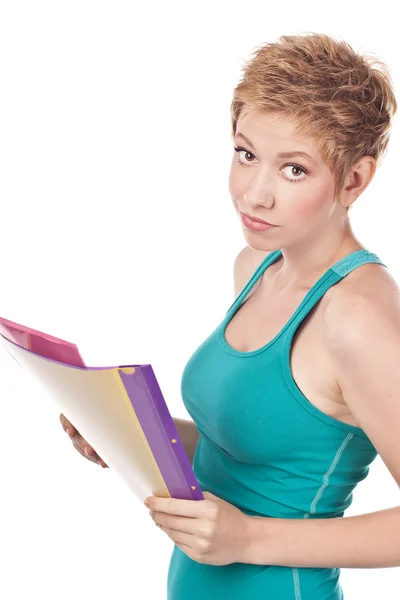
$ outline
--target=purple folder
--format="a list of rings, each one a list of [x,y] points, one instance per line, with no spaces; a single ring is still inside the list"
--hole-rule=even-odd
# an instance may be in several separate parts
[[[86,367],[76,345],[7,320],[0,317],[0,341],[13,358],[44,385],[62,412],[112,470],[117,473],[142,502],[149,495],[197,500],[204,499],[202,492],[165,401],[151,365],[147,364],[110,367]]]

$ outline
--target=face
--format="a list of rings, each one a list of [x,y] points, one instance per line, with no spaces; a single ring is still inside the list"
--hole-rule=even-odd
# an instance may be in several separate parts
[[[294,122],[290,118],[266,114],[253,109],[245,111],[240,115],[233,142],[238,151],[234,151],[229,178],[229,189],[235,209],[239,217],[241,212],[278,226],[262,231],[251,231],[241,221],[247,244],[254,248],[267,251],[303,243],[326,234],[334,219],[342,217],[345,210],[334,199],[334,180],[333,173],[323,161],[313,140],[296,134]],[[295,152],[305,152],[308,156],[296,154],[289,158],[278,157],[279,153]],[[243,139],[240,134],[244,135],[248,140]]]

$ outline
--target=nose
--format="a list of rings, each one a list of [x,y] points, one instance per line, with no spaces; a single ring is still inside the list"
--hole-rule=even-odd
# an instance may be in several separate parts
[[[274,206],[275,201],[272,192],[265,192],[263,193],[254,191],[253,187],[251,190],[247,190],[244,196],[244,200],[247,205],[252,208],[253,214],[256,213],[259,207],[269,209]]]
[[[259,172],[253,176],[244,195],[244,199],[248,206],[256,209],[259,207],[271,208],[274,204],[275,201],[274,196],[274,191],[272,188],[271,180],[266,172],[259,169]]]

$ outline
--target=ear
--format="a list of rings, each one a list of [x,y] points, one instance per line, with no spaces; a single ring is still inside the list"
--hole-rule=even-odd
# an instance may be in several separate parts
[[[371,181],[375,173],[377,164],[375,158],[366,154],[358,160],[350,169],[343,188],[341,198],[341,202],[345,207],[350,206],[367,187]]]

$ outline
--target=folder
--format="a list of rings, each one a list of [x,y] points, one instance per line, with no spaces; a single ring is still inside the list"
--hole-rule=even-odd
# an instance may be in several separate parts
[[[57,404],[59,409],[110,468],[114,470],[142,503],[148,495],[196,500],[204,499],[198,482],[165,401],[151,364],[140,364],[109,367],[92,367],[86,366],[76,345],[0,317],[0,342],[20,366],[40,381]]]

